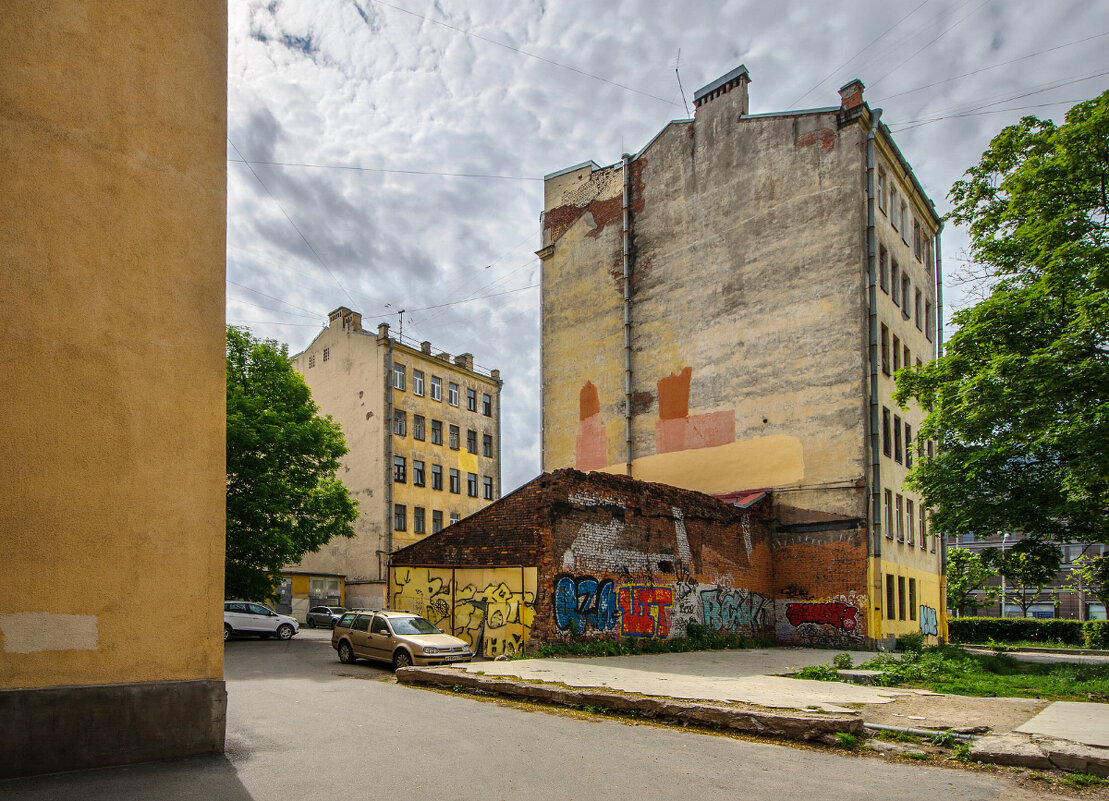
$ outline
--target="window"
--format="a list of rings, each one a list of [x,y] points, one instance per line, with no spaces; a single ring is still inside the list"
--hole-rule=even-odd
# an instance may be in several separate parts
[[[493,500],[493,479],[489,476],[484,476],[483,481],[484,499],[489,500]]]
[[[920,222],[914,218],[913,225],[913,249],[914,257],[919,261],[923,261],[923,240]]]
[[[892,539],[894,535],[893,513],[892,494],[891,490],[884,490],[884,507],[885,529],[885,535],[887,539]]]
[[[919,527],[920,545],[921,549],[927,549],[927,541],[926,514],[923,506],[921,506],[918,511],[919,519]]]
[[[478,497],[478,476],[474,473],[467,473],[467,490],[469,497]]]
[[[477,432],[474,430],[467,430],[467,451],[473,454],[477,454]]]
[[[443,445],[442,425],[441,421],[433,419],[431,423],[431,440],[432,444],[439,445]]]
[[[482,399],[482,412],[484,416],[491,417],[492,413],[492,400],[491,395],[483,392]]]
[[[406,436],[406,412],[399,410],[394,410],[393,419],[393,434],[399,436]]]
[[[908,582],[909,586],[909,600],[908,604],[909,608],[909,620],[916,620],[917,614],[917,583],[915,578],[909,578]]]
[[[401,504],[396,504],[394,507],[394,531],[407,531],[406,512],[406,506]]]
[[[431,467],[432,475],[432,490],[443,490],[442,466],[436,464]]]
[[[895,619],[896,596],[895,583],[895,576],[888,574],[886,576],[886,615],[888,619]]]
[[[485,433],[483,436],[483,456],[489,458],[493,457],[493,436]]]
[[[895,373],[902,366],[901,359],[901,343],[898,337],[894,336],[892,340],[893,362],[893,369]]]
[[[904,540],[904,533],[903,498],[899,493],[895,497],[895,511],[896,519],[895,523],[896,529],[896,538],[899,542]]]
[[[460,494],[460,473],[458,469],[452,468],[449,471],[449,491],[454,494]]]
[[[906,422],[905,427],[905,440],[904,444],[905,448],[905,466],[910,469],[913,465],[912,440],[912,430],[910,425]]]
[[[933,441],[929,440],[927,443],[927,454],[929,458],[932,458],[934,454],[934,446]]]
[[[467,388],[466,392],[467,398],[467,409],[473,412],[477,412],[477,397],[476,390]]]
[[[459,387],[457,383],[449,382],[448,385],[448,403],[453,406],[459,406]]]
[[[399,483],[406,483],[406,459],[402,456],[394,456],[393,460],[394,474],[394,482]]]
[[[923,330],[924,322],[922,312],[922,304],[923,298],[921,290],[915,290],[914,311],[915,324],[918,330]]]
[[[460,517],[459,513],[455,512],[451,512],[449,517],[449,521],[452,525],[459,522]]]
[[[925,301],[925,326],[924,330],[927,338],[930,342],[933,337],[933,309],[931,301]]]
[[[882,372],[886,375],[891,375],[889,350],[890,346],[890,335],[889,330],[885,324],[881,324],[881,340],[880,344],[881,350],[881,366]]]
[[[460,430],[458,426],[450,425],[449,428],[449,446],[451,449],[458,450],[460,446]]]
[[[329,347],[325,347],[323,350],[323,361],[325,362],[329,360]]]
[[[891,414],[888,408],[883,407],[882,426],[882,444],[883,454],[889,458],[892,454],[891,421]]]
[[[909,244],[908,220],[909,220],[907,203],[903,200],[900,205],[900,228],[902,240],[905,244]]]
[[[421,460],[417,460],[413,459],[413,484],[416,486],[425,486],[425,462]]]
[[[902,449],[902,437],[901,420],[899,416],[894,415],[894,460],[899,463],[903,462]]]
[[[420,415],[413,415],[413,438],[422,442],[425,438],[425,418]]]
[[[910,318],[910,309],[911,285],[908,276],[903,272],[901,277],[902,297],[902,314],[905,319]]]
[[[896,230],[900,227],[899,214],[899,196],[896,188],[891,186],[890,195],[890,219],[892,227]]]
[[[399,390],[405,390],[406,386],[406,370],[405,365],[394,363],[393,370],[393,388]]]
[[[900,305],[900,295],[899,291],[900,281],[900,272],[897,260],[891,260],[891,298],[895,305]]]
[[[443,527],[443,511],[434,510],[432,513],[432,533],[438,533]]]
[[[421,534],[425,533],[425,509],[422,507],[414,507],[413,512],[413,532],[416,533]]]
[[[889,292],[889,265],[888,252],[884,246],[880,246],[879,251],[879,280],[880,288],[888,294]]]
[[[903,366],[908,367],[911,365],[911,353],[908,347],[904,345],[903,354],[903,360],[902,362]]]
[[[308,363],[309,368],[314,368],[315,366],[315,360],[316,358],[314,354],[309,356]]]
[[[906,604],[905,579],[902,575],[897,577],[898,593],[898,620],[906,620]]]
[[[424,372],[417,370],[413,370],[412,379],[413,377],[413,393],[418,396],[424,396]]]
[[[915,545],[915,516],[914,503],[911,499],[905,498],[907,526],[907,536],[906,541],[909,546]]]
[[[886,210],[886,177],[884,169],[879,168],[878,172],[877,187],[877,198],[879,209],[885,212]]]
[[[442,381],[440,377],[432,376],[431,379],[431,399],[437,401],[442,401]]]

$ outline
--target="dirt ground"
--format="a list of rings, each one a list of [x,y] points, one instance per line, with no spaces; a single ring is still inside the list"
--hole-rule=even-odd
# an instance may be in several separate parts
[[[932,729],[937,728],[965,729],[975,727],[988,727],[989,731],[996,733],[1010,732],[1044,709],[1051,702],[1035,699],[1013,698],[987,698],[933,694],[922,690],[887,703],[862,705],[860,712],[865,722],[908,728]]]

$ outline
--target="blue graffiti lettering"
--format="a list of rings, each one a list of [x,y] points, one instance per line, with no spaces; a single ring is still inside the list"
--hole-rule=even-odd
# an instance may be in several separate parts
[[[923,634],[927,635],[938,636],[938,622],[936,609],[922,604],[919,608],[919,613],[920,629]]]
[[[558,578],[554,594],[554,608],[556,625],[561,631],[583,633],[591,628],[600,631],[614,630],[617,625],[617,597],[612,579],[598,580],[590,576],[578,576],[563,575]]]
[[[740,590],[719,587],[712,590],[701,591],[701,598],[704,624],[711,629],[735,632],[752,628],[758,614],[762,609],[765,599],[760,595]]]

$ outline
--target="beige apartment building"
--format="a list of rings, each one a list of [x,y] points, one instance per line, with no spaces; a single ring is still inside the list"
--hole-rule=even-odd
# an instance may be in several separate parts
[[[915,631],[944,635],[942,549],[917,495],[902,487],[909,466],[933,447],[914,438],[923,418],[920,408],[899,409],[891,400],[895,370],[934,359],[940,344],[939,217],[877,111],[866,104],[860,80],[845,85],[836,106],[765,114],[749,113],[747,69],[742,66],[697,91],[695,119],[672,121],[640,151],[607,168],[588,161],[546,176],[542,237],[542,469],[605,470],[721,496],[760,489],[774,492],[775,562],[791,580],[776,590],[780,640],[804,639],[815,626],[793,626],[788,607],[837,603],[857,611],[840,629],[871,642]]]
[[[500,386],[499,370],[484,372],[475,367],[472,354],[434,353],[430,341],[413,347],[390,335],[388,324],[379,324],[376,333],[363,330],[360,314],[342,306],[330,313],[328,327],[301,353],[291,358],[294,367],[305,379],[319,408],[340,423],[349,449],[339,476],[360,505],[353,539],[335,539],[318,552],[306,555],[295,572],[345,576],[345,605],[384,608],[388,555],[469,515],[501,497]],[[294,597],[291,604],[295,615],[312,600]]]

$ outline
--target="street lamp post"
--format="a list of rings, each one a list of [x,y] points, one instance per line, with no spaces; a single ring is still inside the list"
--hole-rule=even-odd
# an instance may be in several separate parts
[[[1002,571],[1001,580],[1000,617],[1005,619],[1006,615],[1005,605],[1006,591],[1006,578]],[[1000,564],[1002,570],[1004,562],[1006,544],[1010,534],[1006,532],[1002,534],[1001,551],[1001,559]]]

